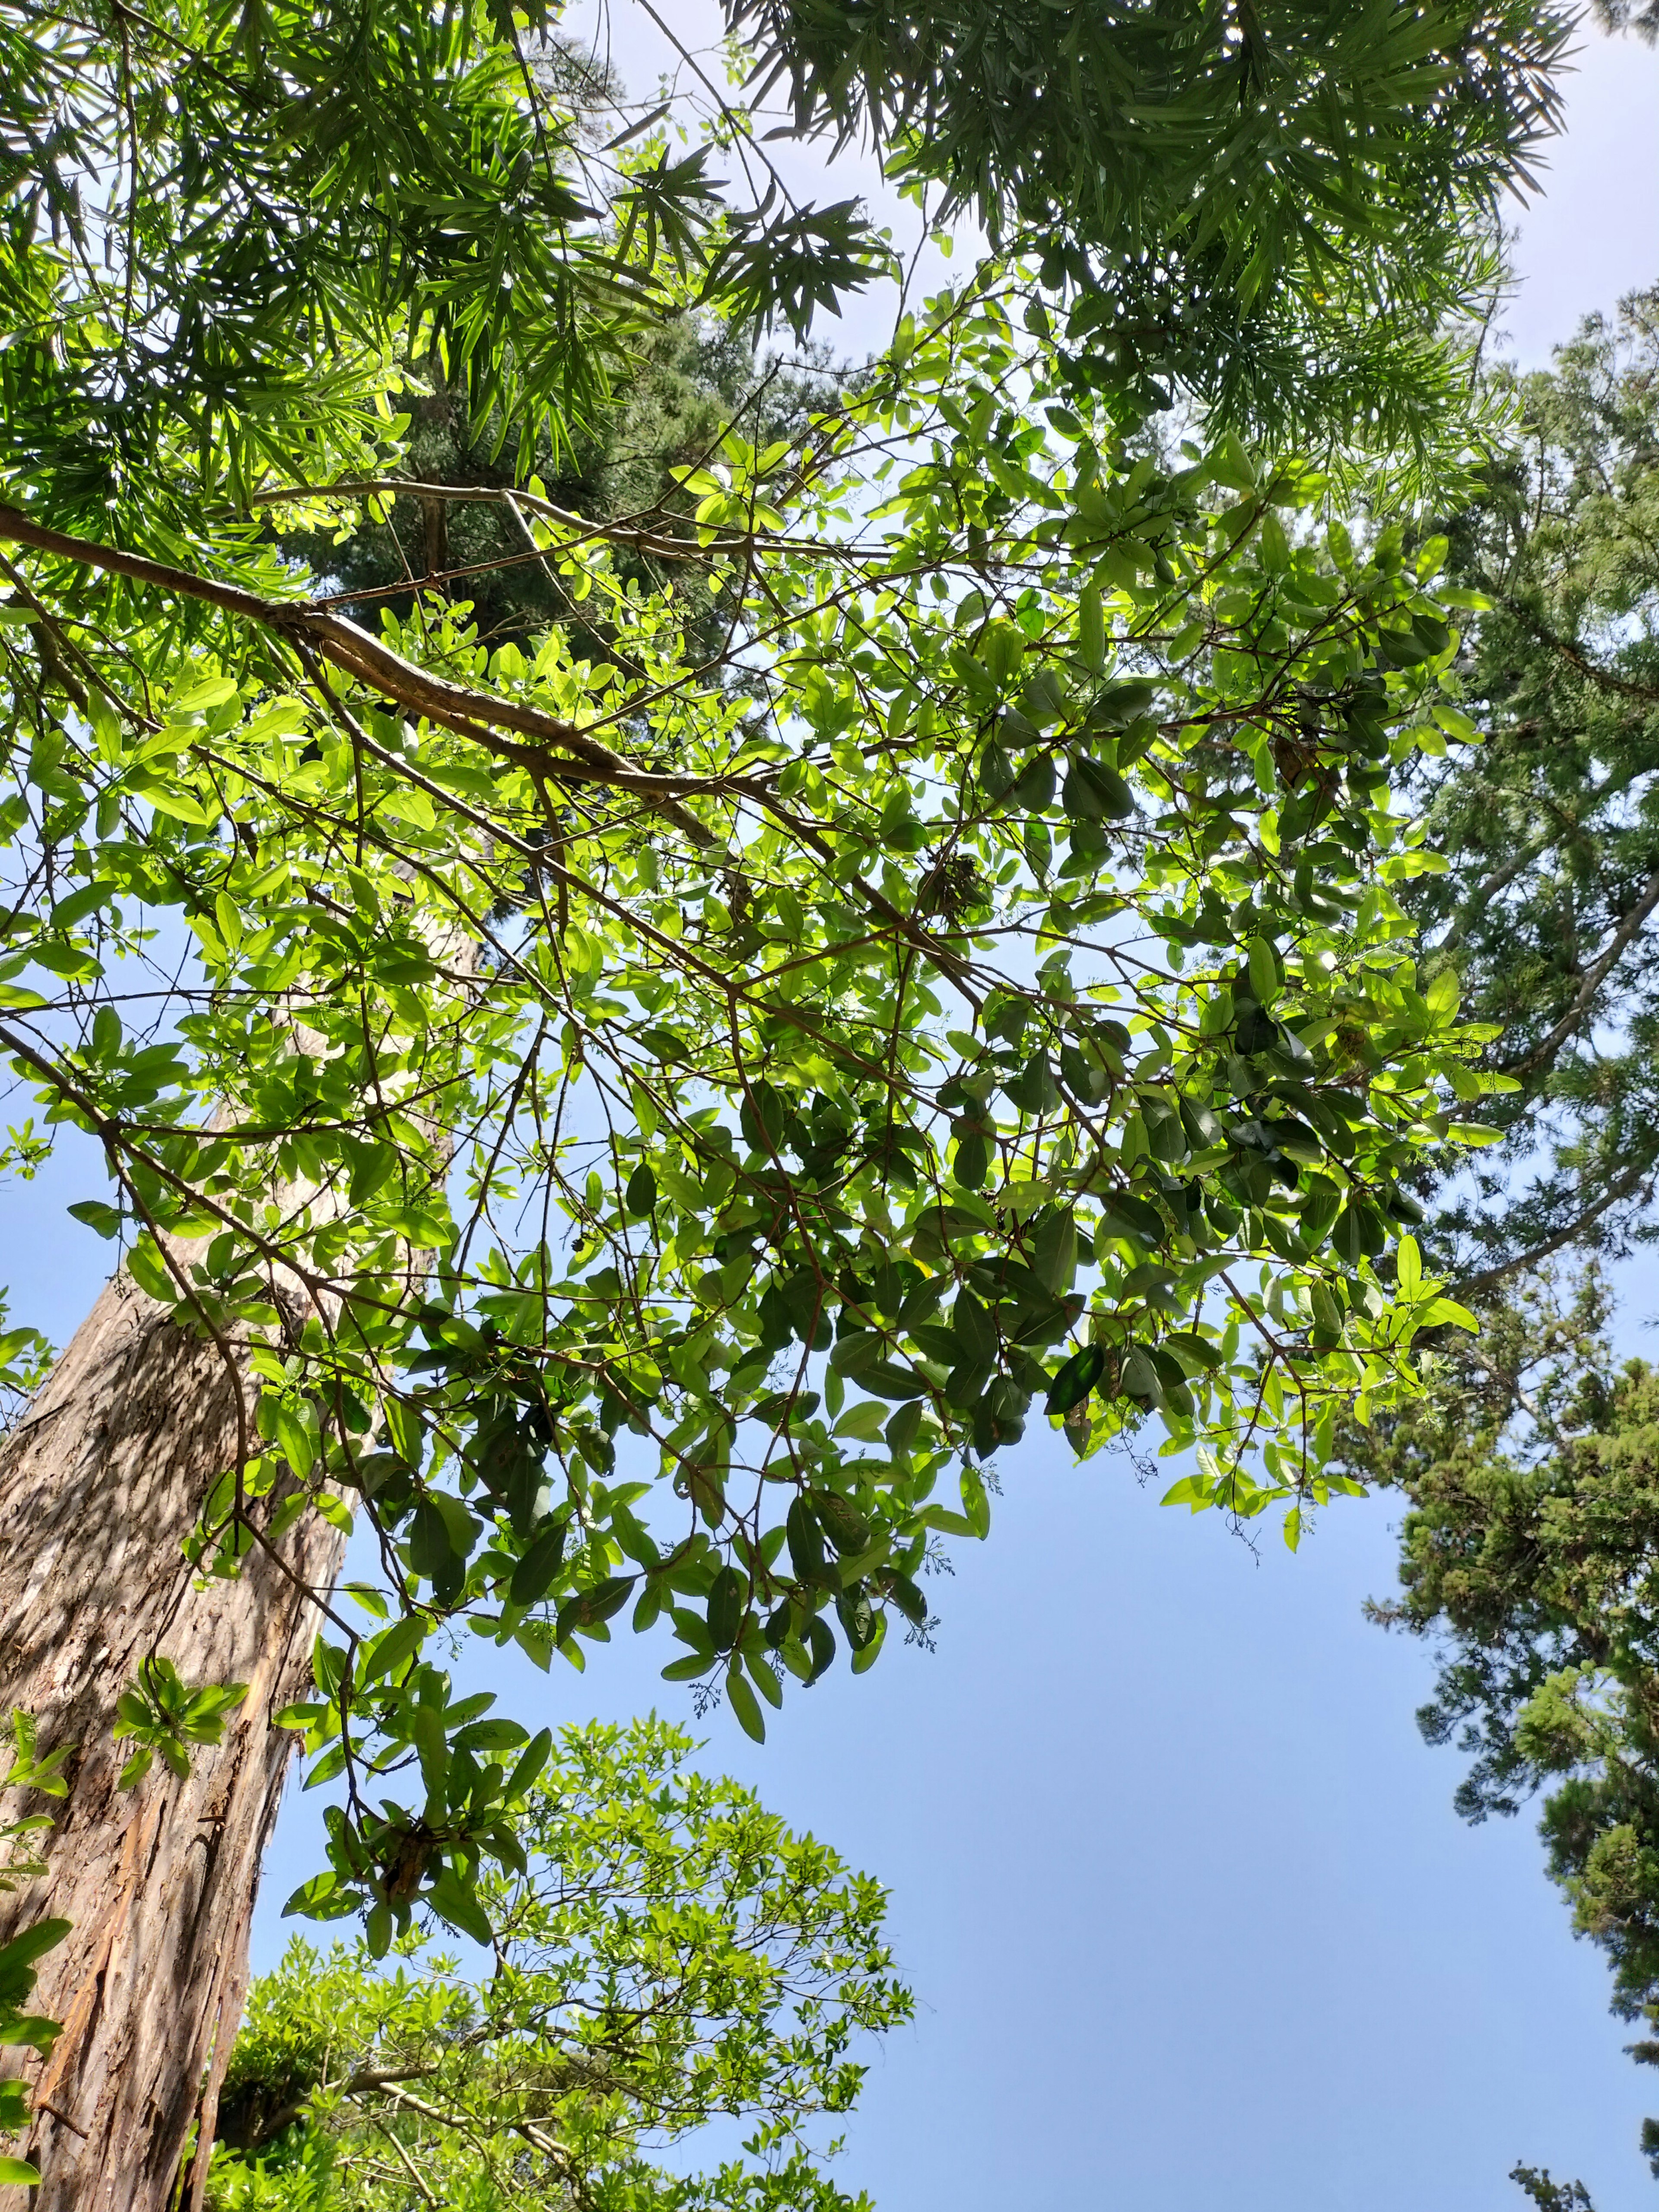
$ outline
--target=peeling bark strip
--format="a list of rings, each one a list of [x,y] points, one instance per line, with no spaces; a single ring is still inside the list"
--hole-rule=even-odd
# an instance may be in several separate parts
[[[74,1923],[70,1938],[43,1959],[33,2008],[64,2023],[53,2054],[36,2076],[37,2124],[28,2152],[43,2172],[35,2212],[165,2212],[193,2124],[210,2144],[218,2086],[246,1993],[250,1924],[258,1871],[295,1738],[270,1727],[270,1715],[307,1692],[317,1610],[264,1553],[254,1551],[238,1580],[194,1591],[180,1551],[210,1483],[234,1457],[234,1383],[218,1349],[193,1337],[120,1276],[108,1284],[19,1428],[0,1445],[0,1704],[36,1714],[43,1749],[70,1740],[80,1746],[52,1832],[45,1879],[0,1904],[0,1940],[48,1910]],[[174,1661],[188,1683],[239,1680],[250,1686],[217,1747],[192,1746],[191,1778],[180,1784],[159,1759],[135,1790],[116,1790],[125,1750],[112,1739],[117,1698],[154,1647]],[[306,1514],[280,1547],[300,1584],[326,1592],[338,1571],[343,1540],[319,1515]],[[0,2203],[24,2205],[24,2191],[0,2188]],[[206,2173],[199,2163],[191,2197],[198,2205]]]

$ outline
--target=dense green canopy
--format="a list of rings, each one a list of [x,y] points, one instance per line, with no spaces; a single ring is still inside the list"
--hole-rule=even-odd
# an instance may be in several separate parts
[[[500,1933],[487,1976],[411,1942],[390,1971],[378,1970],[360,1945],[322,1953],[296,1941],[276,1971],[256,1982],[228,2074],[208,2201],[223,2212],[400,2212],[413,2201],[499,2212],[566,2203],[616,2212],[868,2212],[828,2171],[821,2120],[848,2112],[863,2081],[858,2044],[910,2018],[910,1994],[892,1976],[881,1889],[811,1837],[793,1834],[745,1790],[686,1769],[690,1740],[657,1722],[565,1731],[519,1823],[521,1863],[488,1879],[479,1905]],[[690,2160],[719,2120],[744,2124],[715,2136],[719,2165],[700,2173]]]
[[[269,552],[260,594],[0,513],[28,566],[6,643],[18,732],[8,812],[18,889],[1,1041],[46,1112],[98,1135],[113,1180],[76,1210],[124,1242],[136,1280],[225,1345],[251,1330],[264,1392],[202,1516],[202,1564],[218,1573],[343,1484],[381,1535],[392,1621],[377,1638],[335,1611],[306,1724],[321,1776],[349,1776],[355,1828],[311,1905],[410,1910],[386,1871],[414,1836],[432,1881],[494,1848],[500,1768],[431,1745],[421,1644],[453,1612],[547,1662],[628,1606],[682,1640],[670,1674],[719,1682],[752,1730],[790,1673],[813,1680],[842,1644],[867,1666],[892,1615],[923,1632],[927,1545],[988,1527],[982,1461],[1018,1437],[1036,1397],[1089,1449],[1149,1415],[1205,1451],[1180,1494],[1248,1512],[1326,1494],[1320,1466],[1339,1407],[1407,1382],[1412,1330],[1451,1315],[1399,1235],[1413,1161],[1455,1134],[1455,1095],[1479,1096],[1450,993],[1419,994],[1394,890],[1429,861],[1382,801],[1390,732],[1458,728],[1449,615],[1390,533],[1362,561],[1341,534],[1293,550],[1285,526],[1317,482],[1257,469],[1234,441],[1171,477],[1048,398],[1046,356],[1010,325],[1021,278],[990,271],[903,331],[883,374],[796,449],[726,448],[676,555],[732,575],[743,608],[723,669],[686,656],[678,597],[616,579],[610,532],[525,497],[546,557],[611,635],[605,663],[475,645],[458,609],[427,603],[377,638],[304,599]],[[178,1696],[157,1678],[126,1716],[138,1746],[180,1755]],[[420,1802],[375,1811],[362,1793],[421,1750]],[[295,492],[270,509],[308,521],[343,503]]]
[[[74,1212],[119,1247],[131,1279],[218,1349],[234,1388],[237,1449],[204,1494],[191,1556],[209,1589],[307,1513],[368,1531],[379,1572],[328,1601],[312,1697],[284,1716],[344,1800],[295,1911],[364,1915],[373,1958],[422,1915],[489,1940],[551,1740],[453,1692],[433,1653],[451,1626],[578,1668],[619,1617],[676,1640],[665,1674],[724,1697],[752,1735],[787,1691],[933,1627],[924,1579],[942,1541],[987,1535],[995,1458],[1040,1407],[1086,1453],[1152,1422],[1165,1452],[1195,1451],[1170,1497],[1247,1516],[1328,1499],[1335,1425],[1413,1390],[1415,1333],[1468,1323],[1422,1265],[1413,1183],[1486,1133],[1459,1115],[1498,1089],[1449,973],[1419,975],[1401,896],[1439,860],[1389,798],[1391,764],[1468,735],[1446,544],[1322,524],[1329,478],[1221,426],[1164,460],[1128,442],[1164,369],[1237,418],[1299,426],[1334,451],[1422,441],[1454,392],[1440,325],[1487,281],[1477,216],[1548,117],[1559,24],[1536,11],[1290,9],[1235,40],[1208,11],[1114,15],[1109,104],[1074,75],[1075,118],[963,166],[963,105],[908,109],[892,157],[1006,212],[1009,252],[902,316],[890,348],[839,400],[735,422],[646,514],[584,515],[535,473],[575,454],[673,316],[793,323],[869,277],[883,252],[852,208],[717,202],[705,157],[492,9],[13,13],[0,34],[20,213],[0,245],[0,683],[5,696],[0,1051],[36,1102],[24,1158],[68,1124],[102,1156]],[[414,503],[432,571],[452,516],[482,507],[562,619],[482,636],[453,559],[361,627],[340,611],[354,532]],[[236,1686],[183,1681],[159,1651],[119,1699],[131,1780],[217,1740]],[[463,482],[412,477],[410,411],[453,405]],[[1011,10],[973,69],[981,120],[1027,19]],[[863,93],[808,70],[801,96],[846,122]]]

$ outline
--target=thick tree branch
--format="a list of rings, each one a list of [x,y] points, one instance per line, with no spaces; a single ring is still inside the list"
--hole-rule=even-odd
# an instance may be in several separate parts
[[[551,781],[595,782],[635,793],[681,829],[699,849],[708,850],[721,841],[678,802],[687,794],[740,795],[776,814],[823,858],[833,861],[832,848],[817,831],[782,811],[768,788],[750,778],[667,776],[637,769],[586,731],[525,704],[452,683],[409,661],[347,618],[307,602],[281,602],[137,555],[83,540],[40,525],[14,508],[0,506],[0,537],[92,568],[205,602],[314,652],[319,658],[406,708]],[[861,877],[853,885],[872,912],[948,974],[977,1009],[979,996],[965,983],[968,964]],[[542,745],[530,748],[501,738],[496,724],[541,738]]]
[[[1526,1076],[1547,1065],[1589,1010],[1602,982],[1659,902],[1659,872],[1650,875],[1636,905],[1620,924],[1601,955],[1585,973],[1569,1009],[1526,1057],[1511,1064],[1512,1070]]]
[[[1550,629],[1547,624],[1515,598],[1495,590],[1493,595],[1543,645],[1565,660],[1598,688],[1653,706],[1659,706],[1659,690],[1620,678],[1595,663],[1578,647]]]
[[[439,498],[458,503],[488,504],[505,507],[523,529],[520,509],[526,509],[576,533],[580,539],[621,545],[666,562],[709,563],[749,559],[757,547],[808,553],[817,560],[885,560],[891,549],[879,544],[863,548],[777,532],[759,532],[714,535],[708,540],[669,535],[635,520],[597,521],[520,488],[511,491],[489,485],[439,486],[412,479],[374,478],[350,480],[330,485],[299,484],[253,494],[251,504],[258,507],[295,503],[309,499],[342,501],[398,496],[424,503]]]
[[[1641,1190],[1644,1205],[1650,1198],[1655,1163],[1650,1158],[1643,1160],[1611,1184],[1595,1203],[1583,1211],[1564,1227],[1545,1241],[1476,1273],[1459,1278],[1451,1287],[1460,1299],[1472,1299],[1512,1275],[1534,1268],[1571,1243],[1620,1201]]]
[[[761,794],[738,779],[661,776],[638,769],[583,729],[526,703],[459,685],[408,660],[343,616],[306,602],[283,602],[142,556],[87,541],[40,525],[15,508],[0,506],[0,538],[90,568],[204,603],[289,641],[303,640],[326,662],[411,712],[472,740],[499,756],[555,781],[597,781],[637,792],[704,849],[720,840],[678,802],[687,793],[744,790],[758,801]],[[535,746],[520,745],[498,735],[503,727],[541,741]]]

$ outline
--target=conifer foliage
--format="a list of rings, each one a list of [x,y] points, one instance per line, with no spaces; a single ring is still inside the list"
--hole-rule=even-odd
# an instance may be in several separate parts
[[[1164,404],[1176,388],[1263,436],[1386,454],[1396,476],[1446,445],[1448,428],[1467,419],[1468,385],[1444,326],[1487,308],[1498,273],[1492,223],[1495,195],[1516,187],[1559,112],[1553,75],[1571,30],[1570,13],[1521,0],[1364,0],[1364,4],[1224,5],[1183,0],[929,0],[893,7],[853,0],[727,0],[727,19],[757,50],[756,80],[787,88],[801,127],[870,137],[888,153],[893,171],[975,213],[996,243],[1028,245],[1066,305],[1068,374],[1129,407]]]
[[[1446,870],[1414,879],[1405,899],[1424,936],[1425,973],[1456,982],[1468,1011],[1492,1026],[1486,1071],[1503,1081],[1470,1109],[1503,1143],[1470,1156],[1427,1241],[1481,1317],[1478,1340],[1440,1340],[1425,1399],[1347,1437],[1346,1463],[1357,1479],[1397,1483],[1413,1503],[1402,1532],[1402,1595],[1373,1608],[1378,1619],[1435,1638],[1445,1658],[1435,1698],[1419,1717],[1431,1741],[1455,1741],[1472,1759],[1455,1802],[1469,1819],[1516,1811],[1540,1794],[1547,1867],[1571,1904],[1575,1928],[1608,1952],[1620,2015],[1651,2019],[1659,1992],[1655,1772],[1654,1378],[1648,1365],[1614,1361],[1607,1262],[1652,1242],[1659,1148],[1652,957],[1659,884],[1653,779],[1659,757],[1659,573],[1654,550],[1659,508],[1659,296],[1649,290],[1586,322],[1547,370],[1511,380],[1518,431],[1449,529],[1449,570],[1474,598],[1459,667],[1479,747],[1428,741],[1405,773]],[[1659,2124],[1648,2123],[1645,2147],[1659,2158]]]
[[[1454,1356],[1424,1401],[1383,1418],[1355,1452],[1356,1471],[1400,1486],[1412,1502],[1403,1526],[1401,1595],[1370,1608],[1377,1620],[1436,1638],[1443,1659],[1434,1696],[1418,1717],[1431,1742],[1454,1742],[1471,1758],[1455,1802],[1468,1820],[1514,1813],[1541,1793],[1540,1827],[1549,1872],[1571,1904],[1574,1929],[1604,1950],[1613,1970],[1613,2009],[1621,2018],[1659,2026],[1659,1378],[1646,1361],[1615,1362],[1606,1336],[1611,1302],[1593,1268],[1574,1284],[1535,1282],[1492,1311],[1476,1344]],[[1659,2121],[1648,2121],[1642,2141],[1659,2173]],[[1649,2037],[1631,2047],[1638,2061],[1659,2063],[1659,2043]]]
[[[1562,1251],[1618,1250],[1652,1235],[1651,1203],[1659,1163],[1659,1096],[1655,1086],[1654,915],[1659,908],[1659,830],[1652,783],[1659,745],[1659,293],[1632,295],[1613,318],[1593,318],[1547,371],[1519,380],[1520,435],[1490,468],[1483,491],[1451,526],[1450,573],[1480,599],[1460,670],[1481,744],[1418,755],[1412,787],[1448,868],[1413,884],[1409,902],[1434,965],[1456,978],[1472,1012],[1501,1027],[1487,1058],[1512,1083],[1480,1110],[1509,1140],[1486,1179],[1460,1193],[1442,1226],[1453,1262],[1473,1291],[1492,1287]]]

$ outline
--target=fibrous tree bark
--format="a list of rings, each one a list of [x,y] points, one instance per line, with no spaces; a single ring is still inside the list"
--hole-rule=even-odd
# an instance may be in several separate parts
[[[241,2008],[256,1881],[295,1739],[271,1726],[271,1714],[305,1692],[318,1613],[308,1593],[331,1588],[344,1540],[324,1518],[309,1513],[269,1552],[257,1547],[237,1580],[196,1587],[182,1550],[212,1480],[235,1460],[240,1375],[217,1345],[183,1328],[121,1274],[107,1285],[33,1406],[0,1450],[0,1508],[9,1538],[0,1567],[0,1702],[35,1714],[42,1744],[76,1744],[45,1878],[0,1903],[0,1939],[49,1910],[74,1923],[70,1937],[43,1960],[33,2004],[64,2027],[34,2084],[37,2212],[156,2212],[173,2201],[193,2127],[210,2145],[218,2083]],[[197,1747],[185,1781],[159,1763],[131,1790],[118,1788],[125,1748],[112,1738],[117,1697],[159,1649],[190,1682],[246,1683],[219,1746]]]

